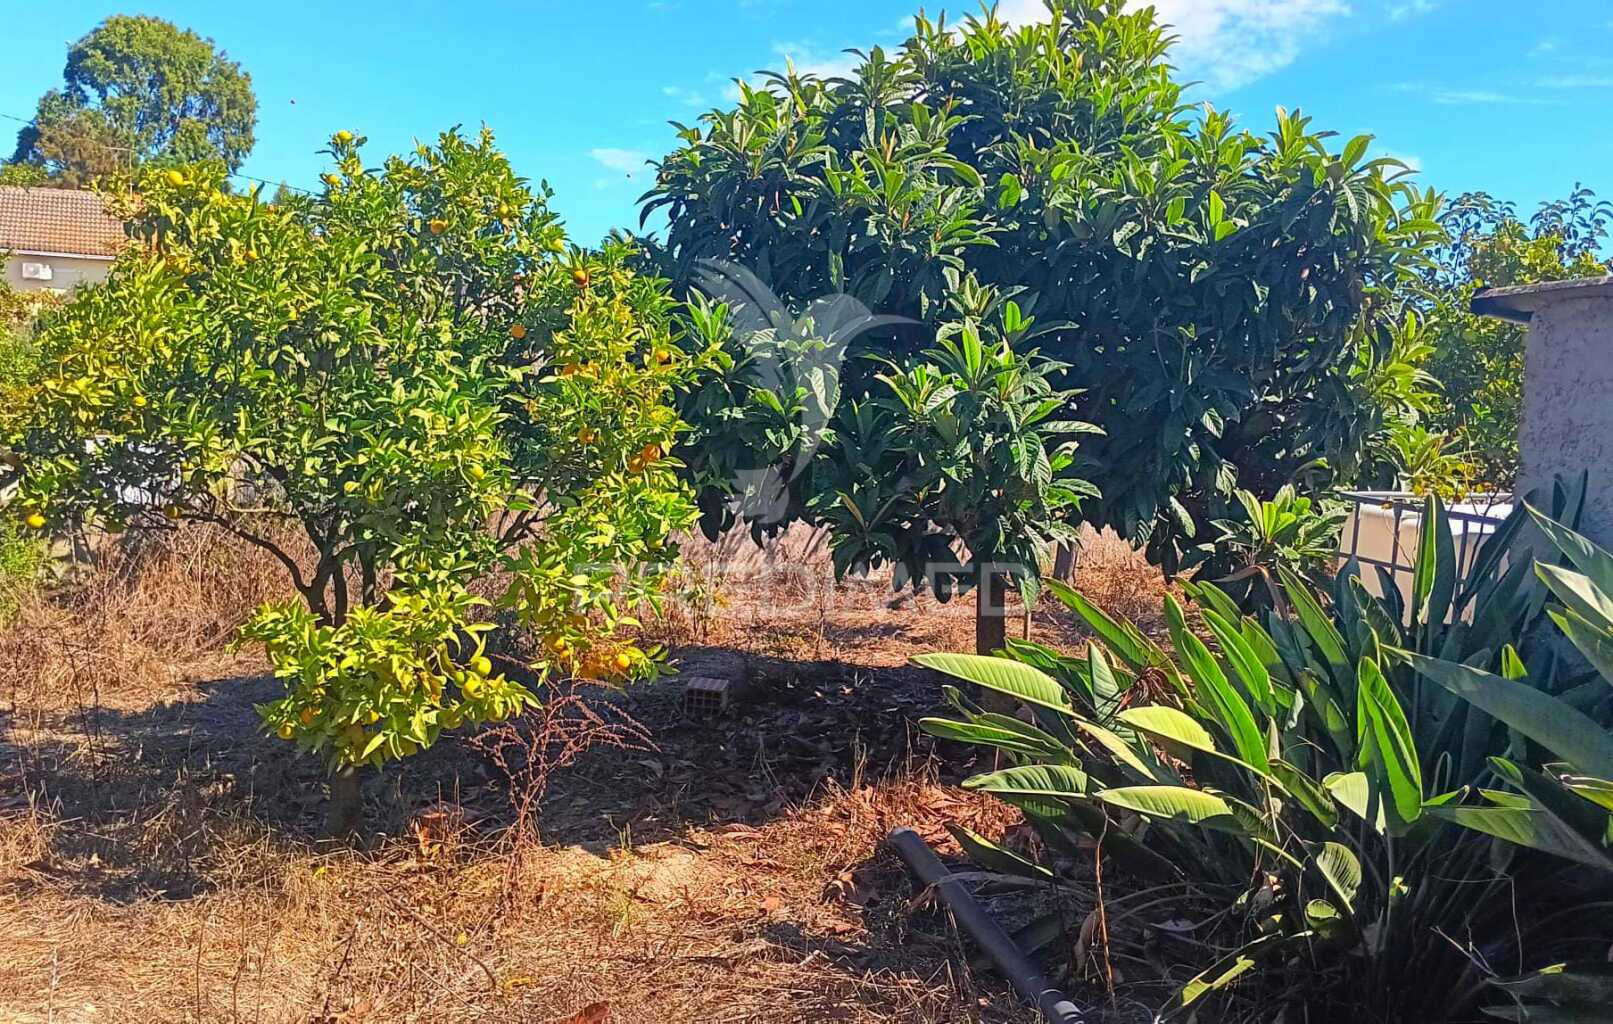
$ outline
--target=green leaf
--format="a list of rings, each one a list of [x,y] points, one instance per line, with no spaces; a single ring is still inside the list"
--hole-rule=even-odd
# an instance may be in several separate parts
[[[1050,870],[1002,847],[960,825],[948,823],[947,827],[971,861],[985,869],[1013,875],[1049,881],[1055,877]]]
[[[1376,769],[1391,795],[1393,808],[1399,823],[1411,824],[1420,816],[1423,802],[1421,769],[1413,735],[1402,708],[1376,664],[1368,659],[1359,664],[1358,686],[1357,729],[1360,767]]]
[[[1589,578],[1606,594],[1613,594],[1613,557],[1607,551],[1573,530],[1553,520],[1532,506],[1525,505],[1536,524],[1579,571]]]
[[[1268,716],[1275,715],[1277,710],[1269,674],[1259,655],[1245,640],[1237,628],[1214,609],[1204,608],[1202,615],[1238,677],[1257,704]]]
[[[1141,706],[1123,710],[1116,715],[1117,720],[1139,730],[1189,748],[1223,756],[1215,745],[1212,735],[1190,716],[1176,709],[1165,706]]]
[[[1529,807],[1461,805],[1430,807],[1427,812],[1432,816],[1522,847],[1538,850],[1604,870],[1613,870],[1613,857],[1596,842],[1589,841],[1575,829],[1558,819],[1540,806],[1531,802]]]
[[[1326,882],[1347,909],[1353,910],[1355,898],[1362,879],[1362,869],[1359,860],[1351,850],[1339,843],[1329,841],[1322,844],[1313,861]]]
[[[1137,750],[1114,732],[1085,719],[1077,718],[1074,723],[1077,729],[1091,737],[1105,750],[1140,776],[1151,781],[1162,781],[1161,767],[1144,760]]]
[[[1570,609],[1552,610],[1548,612],[1552,620],[1597,671],[1603,680],[1613,686],[1613,636],[1599,629]]]
[[[1592,582],[1589,577],[1555,565],[1536,564],[1536,573],[1563,605],[1603,633],[1613,629],[1613,592],[1603,591]]]
[[[918,722],[921,731],[941,739],[986,746],[1011,752],[1035,756],[1057,756],[1065,751],[1062,745],[1054,738],[1044,733],[1046,743],[1028,736],[1022,731],[975,722],[964,722],[927,716]]]
[[[1282,578],[1284,592],[1294,607],[1306,634],[1323,657],[1337,685],[1342,687],[1353,681],[1353,672],[1342,637],[1311,593],[1309,587],[1289,570],[1283,568],[1278,570]]]
[[[1382,800],[1377,797],[1365,773],[1357,771],[1346,773],[1332,773],[1323,780],[1323,786],[1339,804],[1373,827],[1380,834],[1385,832],[1387,824]]]
[[[1442,501],[1434,494],[1426,497],[1421,525],[1418,556],[1414,567],[1412,611],[1414,621],[1432,627],[1445,621],[1455,589],[1456,573],[1452,534]]]
[[[1048,590],[1073,611],[1101,638],[1110,651],[1135,672],[1150,667],[1157,667],[1164,671],[1178,692],[1182,691],[1181,681],[1174,666],[1159,647],[1151,642],[1131,623],[1114,619],[1073,589],[1059,581],[1049,579],[1046,584]]]
[[[1561,963],[1518,977],[1492,980],[1491,984],[1517,998],[1529,1002],[1544,1000],[1565,1008],[1574,1008],[1586,1013],[1602,1015],[1613,1002],[1613,963],[1589,961],[1580,963]]]
[[[1261,732],[1248,705],[1227,680],[1219,665],[1200,639],[1187,630],[1180,605],[1168,594],[1165,599],[1167,621],[1173,642],[1196,685],[1195,695],[1208,705],[1218,721],[1228,732],[1240,758],[1262,773],[1269,771],[1268,755]]]
[[[1055,680],[1034,667],[1004,658],[968,654],[933,653],[916,656],[910,660],[913,664],[940,672],[1016,698],[1027,703],[1040,706],[1069,715],[1074,715],[1067,694]]]
[[[1105,803],[1141,814],[1147,817],[1207,828],[1247,837],[1249,832],[1226,800],[1208,792],[1187,787],[1157,785],[1124,787],[1100,791],[1096,796]]]
[[[1253,940],[1221,958],[1193,978],[1160,1009],[1158,1019],[1162,1021],[1178,1016],[1204,996],[1228,987],[1256,964],[1258,954],[1271,952],[1273,947],[1289,938],[1278,931]],[[1306,937],[1303,933],[1292,938],[1298,939]]]
[[[1010,794],[1077,799],[1087,796],[1087,775],[1078,768],[1067,765],[1025,765],[974,776],[964,781],[964,788],[1002,795]]]
[[[1295,797],[1319,822],[1330,828],[1337,824],[1338,812],[1332,796],[1324,786],[1293,765],[1281,759],[1272,759],[1271,764],[1272,775],[1286,792]]]
[[[1613,735],[1577,709],[1525,683],[1511,680],[1467,666],[1410,654],[1410,662],[1416,670],[1488,714],[1550,750],[1585,773],[1605,777],[1613,777]]]

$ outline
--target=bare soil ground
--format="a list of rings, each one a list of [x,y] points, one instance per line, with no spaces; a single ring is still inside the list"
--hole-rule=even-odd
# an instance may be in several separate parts
[[[475,738],[447,742],[365,786],[377,837],[362,849],[334,848],[317,839],[324,794],[320,768],[260,734],[252,705],[274,691],[256,659],[220,649],[241,615],[275,586],[273,571],[199,538],[142,567],[31,608],[0,639],[0,1013],[2,1021],[752,1021],[1032,1021],[995,974],[970,967],[972,953],[881,844],[891,827],[913,825],[946,854],[955,854],[949,823],[1015,844],[1027,841],[1013,811],[954,785],[978,766],[971,750],[934,744],[912,724],[939,704],[937,679],[904,663],[925,649],[967,649],[973,638],[968,611],[919,598],[892,603],[888,583],[826,586],[821,555],[808,539],[753,572],[713,548],[690,559],[707,597],[646,626],[688,668],[741,651],[757,684],[752,701],[717,721],[687,721],[675,679],[600,698],[605,717],[642,726],[632,749],[597,748],[554,776],[541,804],[541,844],[512,839],[510,781]],[[1122,548],[1098,544],[1081,571],[1082,588],[1139,619],[1158,613],[1159,582]],[[1032,619],[1035,639],[1079,647],[1079,632],[1045,600]],[[1089,914],[1091,903],[1068,896],[1072,933]]]

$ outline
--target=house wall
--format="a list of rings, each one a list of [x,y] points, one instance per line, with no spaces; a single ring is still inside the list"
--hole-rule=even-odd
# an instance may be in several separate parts
[[[29,291],[45,289],[71,290],[81,283],[103,281],[112,266],[112,260],[67,256],[12,254],[5,257],[5,282],[15,291]],[[23,266],[24,262],[45,264],[51,268],[51,280],[47,281],[23,278]]]
[[[1522,496],[1537,488],[1546,488],[1538,504],[1549,504],[1550,485],[1556,473],[1570,479],[1589,469],[1582,533],[1603,546],[1613,548],[1613,295],[1595,292],[1544,301],[1533,313],[1525,353],[1524,399],[1519,436],[1520,466],[1517,493]]]

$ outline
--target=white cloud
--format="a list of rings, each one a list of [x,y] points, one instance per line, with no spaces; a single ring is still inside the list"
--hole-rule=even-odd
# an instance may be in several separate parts
[[[1201,81],[1211,92],[1228,92],[1293,63],[1307,45],[1325,38],[1335,24],[1353,13],[1348,0],[1127,0],[1128,9],[1154,6],[1158,17],[1177,41],[1169,56],[1187,78]],[[787,59],[800,73],[825,77],[849,75],[859,64],[858,57],[810,41],[775,42],[773,49],[780,69]],[[1043,0],[997,0],[997,15],[1009,24],[1020,25],[1044,20],[1049,16]],[[1388,8],[1391,17],[1434,10],[1436,0],[1402,0]],[[912,33],[912,18],[906,17],[896,26],[897,37],[880,41],[889,48],[897,46]],[[737,102],[739,89],[731,82],[721,91],[724,99]],[[968,0],[957,0],[956,9],[976,14],[978,6]]]
[[[1387,13],[1390,19],[1394,21],[1404,20],[1409,17],[1425,15],[1436,9],[1437,5],[1433,0],[1408,0],[1408,2],[1394,3],[1387,8]]]
[[[596,189],[601,189],[626,181],[632,181],[652,169],[647,163],[651,158],[649,154],[643,151],[610,147],[602,147],[589,150],[589,155],[605,169],[614,173],[613,175],[596,179],[594,185]]]
[[[1588,89],[1613,88],[1613,76],[1605,76],[1577,74],[1547,76],[1539,79],[1536,84],[1544,88],[1557,89]]]
[[[1556,40],[1550,39],[1543,39],[1532,47],[1528,52],[1528,57],[1537,58],[1547,56],[1554,52],[1558,49],[1558,44]]]
[[[1127,0],[1130,9],[1153,5],[1160,21],[1170,26],[1178,40],[1169,57],[1190,78],[1200,80],[1213,92],[1227,92],[1292,64],[1306,45],[1326,35],[1331,23],[1352,13],[1346,0]],[[1048,14],[1042,0],[1000,0],[998,14],[1015,25],[1044,20]]]
[[[1503,93],[1486,90],[1468,90],[1436,89],[1429,95],[1433,102],[1443,105],[1545,105],[1551,102],[1543,99],[1511,93]]]
[[[837,77],[848,77],[861,63],[861,58],[851,53],[826,51],[803,42],[774,43],[773,52],[784,62],[790,62],[799,74],[816,76],[820,78]]]
[[[707,96],[700,90],[671,85],[662,86],[661,91],[663,95],[678,102],[683,105],[694,108],[705,109],[710,106]]]

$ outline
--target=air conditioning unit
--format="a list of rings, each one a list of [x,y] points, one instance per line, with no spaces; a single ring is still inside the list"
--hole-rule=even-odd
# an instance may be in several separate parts
[[[53,269],[49,263],[23,261],[21,265],[21,278],[25,280],[48,281],[53,280]]]

